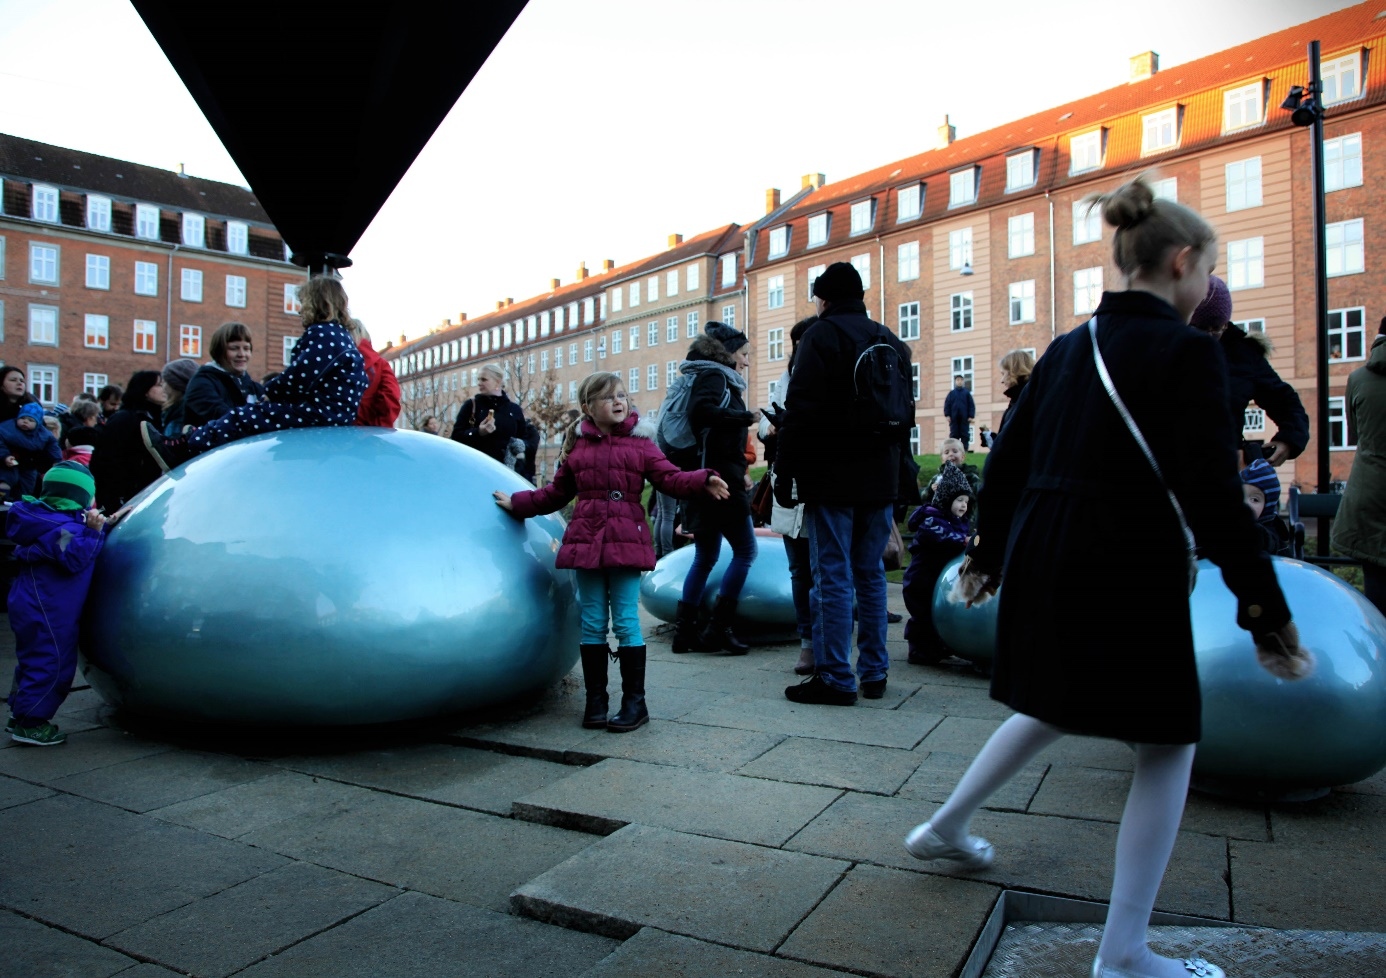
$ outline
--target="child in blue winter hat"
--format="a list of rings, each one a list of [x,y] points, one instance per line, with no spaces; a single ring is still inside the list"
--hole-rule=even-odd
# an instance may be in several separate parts
[[[33,492],[41,475],[49,466],[62,459],[62,452],[57,440],[44,424],[44,412],[41,404],[30,402],[21,407],[17,417],[0,424],[0,460],[0,485],[5,486],[3,499],[14,500]]]
[[[1293,555],[1288,526],[1279,518],[1278,502],[1281,491],[1278,476],[1268,462],[1258,458],[1240,472],[1245,502],[1252,511],[1262,538],[1262,547],[1268,554],[1286,556]]]

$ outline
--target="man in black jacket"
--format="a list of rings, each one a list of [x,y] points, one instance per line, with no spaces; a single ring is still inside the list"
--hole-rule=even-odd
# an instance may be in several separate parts
[[[776,493],[782,504],[804,502],[813,578],[815,673],[803,683],[786,689],[786,697],[795,702],[848,705],[856,703],[858,678],[863,696],[880,699],[885,691],[889,661],[885,646],[887,623],[885,576],[882,560],[899,483],[901,442],[865,431],[854,406],[858,358],[872,344],[886,344],[894,351],[902,384],[911,381],[910,350],[891,333],[866,315],[861,278],[852,265],[840,262],[830,265],[814,284],[815,305],[820,318],[804,334],[798,346],[785,397],[776,464]],[[856,677],[850,665],[853,595],[858,609]]]
[[[976,415],[975,402],[965,384],[965,377],[957,374],[954,378],[954,386],[945,399],[943,412],[949,421],[950,437],[962,441],[964,454],[970,450],[970,441],[971,427]]]

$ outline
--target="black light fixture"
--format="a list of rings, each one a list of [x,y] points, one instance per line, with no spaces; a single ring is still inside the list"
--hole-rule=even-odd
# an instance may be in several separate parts
[[[1282,103],[1281,108],[1292,112],[1291,120],[1294,125],[1302,127],[1310,126],[1323,115],[1323,109],[1317,97],[1317,89],[1312,82],[1308,93],[1302,86],[1292,86],[1286,98]]]

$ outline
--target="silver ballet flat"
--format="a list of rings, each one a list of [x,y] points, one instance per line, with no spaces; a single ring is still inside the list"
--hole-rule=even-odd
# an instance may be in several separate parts
[[[982,837],[968,836],[964,847],[958,847],[941,838],[932,828],[930,823],[923,823],[912,830],[905,838],[904,847],[915,858],[926,861],[948,861],[956,863],[960,868],[971,871],[979,871],[988,868],[994,860],[994,847]]]
[[[1184,970],[1193,978],[1226,978],[1224,970],[1200,957],[1182,959]],[[1105,965],[1098,956],[1093,963],[1091,974],[1092,978],[1153,978],[1148,974]]]

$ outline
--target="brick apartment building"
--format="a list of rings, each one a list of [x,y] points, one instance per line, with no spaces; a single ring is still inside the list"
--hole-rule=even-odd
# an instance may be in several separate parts
[[[0,362],[24,367],[31,392],[46,404],[69,402],[78,392],[125,381],[138,369],[159,369],[176,356],[205,360],[211,333],[223,322],[234,319],[248,324],[255,339],[251,374],[257,377],[282,368],[299,332],[295,292],[305,273],[287,262],[284,244],[252,193],[240,187],[0,134]]]

